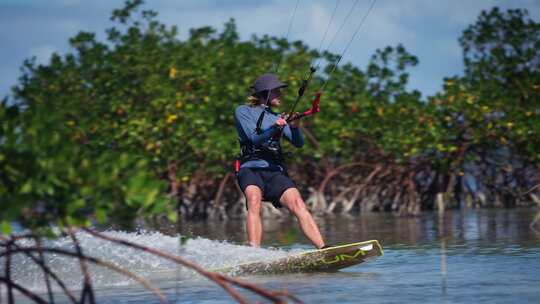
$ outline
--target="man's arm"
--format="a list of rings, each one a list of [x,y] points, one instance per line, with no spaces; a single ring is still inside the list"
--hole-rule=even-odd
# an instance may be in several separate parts
[[[298,126],[296,127],[291,127],[291,125],[287,125],[283,130],[283,134],[287,140],[288,140],[295,146],[299,148],[303,146],[304,144],[304,139],[303,134],[301,130]]]
[[[266,142],[274,135],[280,130],[276,125],[272,125],[272,126],[264,130],[259,134],[256,133],[256,122],[251,116],[249,110],[245,107],[238,107],[235,112],[235,118],[237,126],[244,133],[246,138],[254,145],[260,145]]]

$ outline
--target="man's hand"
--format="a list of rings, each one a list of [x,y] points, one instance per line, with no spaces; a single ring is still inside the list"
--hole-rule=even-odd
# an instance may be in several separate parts
[[[285,118],[281,117],[280,117],[276,120],[275,125],[276,125],[280,128],[284,128],[287,124],[287,122]]]
[[[291,128],[295,128],[299,127],[300,123],[300,119],[296,118],[301,114],[297,112],[291,116],[291,119],[288,119],[288,114],[286,113],[282,113],[281,116],[277,119],[275,123],[278,127],[283,128],[288,124]]]
[[[291,128],[296,128],[300,126],[300,119],[297,117],[301,114],[295,111],[289,120],[289,124]]]

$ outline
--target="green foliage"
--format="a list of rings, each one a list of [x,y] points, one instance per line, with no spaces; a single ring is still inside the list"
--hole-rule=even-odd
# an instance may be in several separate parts
[[[167,199],[158,196],[164,190],[163,184],[147,173],[148,168],[146,160],[112,150],[96,152],[90,151],[82,144],[75,143],[71,131],[66,126],[63,110],[50,111],[49,105],[44,102],[33,103],[24,111],[13,105],[9,106],[4,102],[0,108],[0,116],[2,123],[2,131],[0,135],[1,150],[0,165],[0,197],[2,197],[2,211],[0,221],[7,223],[15,221],[29,228],[39,228],[48,227],[52,224],[61,225],[87,225],[94,221],[101,223],[112,221],[119,224],[129,224],[140,211],[149,214],[153,211],[170,212]]]
[[[407,68],[418,64],[418,59],[413,55],[408,53],[404,47],[400,44],[395,48],[391,47],[387,47],[383,50],[377,49],[375,55],[373,55],[367,70],[367,75],[370,80],[369,89],[371,93],[374,97],[387,100],[387,99],[394,98],[398,95],[406,93],[406,86],[408,82],[408,74],[405,72]]]
[[[522,10],[510,10],[504,13],[495,8],[488,12],[482,12],[476,22],[465,30],[460,40],[464,50],[465,74],[463,78],[455,77],[446,79],[443,91],[429,98],[427,103],[420,102],[416,92],[406,93],[404,89],[407,82],[407,75],[400,72],[408,65],[414,66],[417,62],[415,57],[406,53],[400,46],[394,49],[389,47],[382,51],[378,50],[368,69],[367,77],[377,77],[369,82],[371,95],[378,102],[369,118],[374,119],[371,134],[384,150],[393,153],[397,159],[415,157],[426,158],[445,173],[463,147],[474,146],[477,151],[485,151],[511,144],[525,155],[538,162],[540,155],[539,134],[540,68],[540,25],[527,17],[527,12]],[[388,67],[389,58],[394,58],[394,68]]]
[[[523,153],[538,162],[540,158],[540,107],[540,24],[529,18],[527,10],[510,10],[502,13],[498,8],[494,8],[490,11],[481,13],[476,23],[467,28],[460,39],[464,52],[465,74],[464,81],[467,88],[479,101],[475,103],[476,111],[476,122],[484,125],[483,135],[496,140],[503,144],[512,143]],[[482,115],[484,119],[478,119]]]

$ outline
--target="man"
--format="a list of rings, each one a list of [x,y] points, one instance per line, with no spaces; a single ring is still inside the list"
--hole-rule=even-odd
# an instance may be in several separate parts
[[[272,202],[275,207],[285,206],[295,215],[304,234],[318,248],[324,248],[325,244],[317,226],[306,206],[294,182],[289,178],[282,155],[280,142],[281,134],[296,147],[302,147],[304,143],[303,135],[299,127],[299,119],[288,122],[285,117],[272,111],[272,107],[278,107],[281,103],[281,89],[288,85],[282,84],[274,74],[264,74],[257,79],[252,87],[253,95],[248,98],[249,104],[237,107],[235,114],[235,121],[241,148],[241,165],[238,174],[238,182],[247,200],[247,230],[250,246],[260,246],[262,236],[261,205],[263,200]]]

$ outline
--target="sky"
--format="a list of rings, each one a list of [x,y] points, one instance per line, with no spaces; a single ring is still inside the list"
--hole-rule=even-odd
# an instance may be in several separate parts
[[[535,22],[540,22],[540,0],[436,0],[376,0],[374,7],[347,51],[342,62],[351,62],[364,70],[376,49],[403,44],[408,51],[419,58],[419,64],[409,70],[410,76],[409,89],[419,90],[424,97],[434,94],[441,89],[444,77],[459,75],[463,72],[462,55],[458,40],[463,30],[475,21],[481,11],[497,6],[504,10],[512,8],[526,8]],[[337,2],[337,10],[323,48],[335,53],[341,53],[353,35],[355,29],[370,7],[372,0],[360,0],[353,11],[354,0],[299,0],[299,5],[294,19],[291,18],[296,4],[296,0],[147,0],[143,9],[152,9],[158,13],[158,19],[165,24],[178,26],[180,39],[186,38],[190,28],[210,26],[220,30],[229,18],[235,18],[241,39],[249,39],[253,34],[285,37],[291,22],[290,40],[302,40],[314,49],[318,49]],[[124,0],[0,0],[0,97],[10,95],[10,88],[17,83],[21,75],[20,68],[24,60],[35,57],[38,63],[46,65],[54,52],[65,54],[71,51],[68,40],[80,31],[95,32],[99,40],[105,40],[105,30],[113,25],[109,17],[113,9],[124,7]],[[328,45],[348,13],[352,15],[332,44]]]

